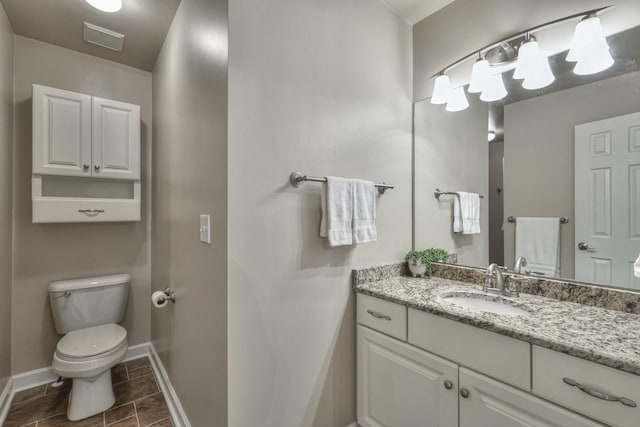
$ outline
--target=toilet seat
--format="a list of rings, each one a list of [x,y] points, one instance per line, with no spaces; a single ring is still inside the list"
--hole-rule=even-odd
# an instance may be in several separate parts
[[[98,358],[104,356],[120,348],[127,338],[127,333],[126,329],[116,324],[112,323],[73,331],[64,336],[58,343],[56,349],[56,355],[62,359],[73,361],[84,360]]]

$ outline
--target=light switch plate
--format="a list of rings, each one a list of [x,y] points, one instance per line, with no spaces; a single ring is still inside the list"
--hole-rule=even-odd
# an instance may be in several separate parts
[[[200,227],[199,231],[200,237],[200,241],[206,243],[211,244],[210,227],[211,215],[200,215]]]

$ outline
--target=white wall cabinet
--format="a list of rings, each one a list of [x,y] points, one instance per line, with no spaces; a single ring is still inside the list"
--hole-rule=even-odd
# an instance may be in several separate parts
[[[33,85],[33,174],[32,183],[33,223],[141,221],[141,189],[140,184],[141,164],[140,106],[39,85]],[[76,181],[67,181],[69,191],[64,196],[47,194],[45,189],[53,187],[45,184],[54,177],[68,177]],[[115,198],[109,195],[115,192],[131,194],[131,198]],[[83,188],[78,194],[70,194],[74,188]],[[61,185],[59,179],[55,185],[58,191]],[[123,191],[115,187],[129,187]]]
[[[594,427],[607,425],[630,426],[637,420],[635,413],[624,414],[617,410],[616,416],[601,420],[608,424],[600,424],[588,406],[568,405],[558,399],[545,400],[531,393],[532,366],[530,356],[531,346],[527,343],[502,336],[503,342],[485,334],[498,335],[480,329],[411,309],[404,315],[408,308],[386,301],[372,302],[375,298],[358,293],[357,362],[357,407],[358,422],[361,427],[550,427]],[[485,363],[486,357],[505,350],[509,357],[522,359],[515,363],[503,363],[504,374],[497,365]],[[407,319],[408,342],[379,332],[398,330],[399,326],[392,325]],[[461,346],[443,344],[435,335],[462,342]],[[532,391],[536,391],[536,366],[534,362],[533,367],[534,379]],[[564,407],[570,407],[591,418],[572,412]],[[471,337],[474,330],[479,334],[479,341]],[[526,352],[519,351],[519,343],[527,347]],[[549,350],[541,349],[552,354],[569,357]],[[627,389],[628,396],[636,397],[633,391]],[[620,405],[613,402],[613,409],[619,409]],[[553,388],[562,386],[555,380]],[[522,379],[523,369],[528,378]],[[620,375],[631,375],[613,370]],[[626,390],[620,385],[616,390]]]
[[[358,421],[361,427],[415,427],[456,426],[458,419],[458,399],[457,395],[458,365],[450,362],[362,326],[358,326],[358,376]]]
[[[92,151],[91,138],[91,96],[58,89],[34,85],[33,90],[33,174],[76,176],[91,176]]]

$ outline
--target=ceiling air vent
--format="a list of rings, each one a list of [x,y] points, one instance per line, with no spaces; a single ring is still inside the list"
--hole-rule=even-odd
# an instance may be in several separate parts
[[[117,51],[122,51],[125,35],[109,30],[87,22],[84,22],[83,38],[86,42]]]

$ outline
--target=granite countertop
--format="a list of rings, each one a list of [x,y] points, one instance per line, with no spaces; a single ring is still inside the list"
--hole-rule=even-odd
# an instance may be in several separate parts
[[[519,297],[490,296],[495,300],[499,300],[528,311],[530,316],[508,316],[467,309],[446,301],[444,297],[453,294],[482,294],[481,286],[438,277],[416,278],[396,276],[354,284],[355,291],[475,326],[494,332],[634,374],[640,375],[640,315],[564,301],[540,296],[521,293]]]

